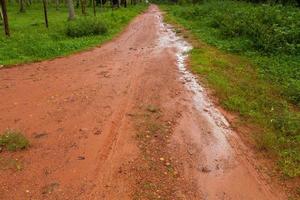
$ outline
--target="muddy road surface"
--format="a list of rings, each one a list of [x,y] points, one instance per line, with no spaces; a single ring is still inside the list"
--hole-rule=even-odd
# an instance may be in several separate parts
[[[1,158],[13,164],[0,170],[0,199],[6,200],[43,199],[82,199],[87,200],[156,199],[253,200],[267,200],[285,199],[284,195],[268,183],[262,174],[258,173],[248,149],[242,143],[236,133],[231,130],[228,122],[209,99],[205,91],[185,66],[186,54],[192,47],[173,32],[170,26],[163,23],[162,15],[157,6],[151,5],[148,10],[133,20],[124,32],[112,41],[89,51],[53,60],[19,66],[0,70],[0,131],[15,129],[22,131],[31,142],[31,146],[26,150],[12,153],[5,151],[1,151]]]

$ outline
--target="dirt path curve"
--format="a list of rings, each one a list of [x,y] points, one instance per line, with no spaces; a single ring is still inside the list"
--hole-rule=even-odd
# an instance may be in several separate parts
[[[17,158],[22,165],[22,170],[0,170],[0,199],[10,200],[37,199],[104,199],[113,200],[133,199],[133,194],[138,190],[135,166],[136,161],[140,160],[141,152],[137,144],[133,114],[137,108],[154,104],[159,107],[166,119],[173,119],[172,124],[173,135],[168,144],[168,151],[181,170],[182,179],[196,186],[188,189],[188,193],[175,191],[177,199],[227,199],[246,200],[282,199],[286,197],[277,195],[278,191],[272,190],[250,163],[253,162],[247,152],[247,148],[241,144],[238,137],[231,131],[227,122],[213,106],[191,73],[185,70],[184,62],[185,58],[184,52],[191,47],[173,33],[170,28],[162,23],[162,16],[157,7],[152,4],[146,13],[139,15],[118,38],[98,48],[85,52],[62,58],[0,70],[0,131],[10,128],[21,130],[30,140],[32,145],[28,150],[15,153],[1,152],[4,158]]]

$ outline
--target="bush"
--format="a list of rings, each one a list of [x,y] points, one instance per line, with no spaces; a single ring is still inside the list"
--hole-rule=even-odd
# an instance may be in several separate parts
[[[105,23],[94,17],[84,17],[82,18],[76,19],[67,23],[66,28],[66,34],[71,37],[79,37],[95,35],[101,35],[107,33],[108,29]]]
[[[246,3],[238,3],[231,1],[216,1],[203,5],[199,5],[180,10],[175,13],[175,15],[191,20],[202,20],[209,19],[210,26],[217,29],[223,38],[229,38],[242,37],[250,41],[248,48],[258,51],[264,54],[272,54],[283,53],[296,55],[300,55],[300,13],[298,8],[290,7],[285,7],[281,5],[272,6],[267,4],[265,5],[256,6]]]
[[[25,149],[29,146],[29,142],[27,138],[23,135],[20,132],[11,130],[6,130],[3,135],[0,136],[0,147],[4,147],[5,148],[9,151],[15,151],[23,149]]]

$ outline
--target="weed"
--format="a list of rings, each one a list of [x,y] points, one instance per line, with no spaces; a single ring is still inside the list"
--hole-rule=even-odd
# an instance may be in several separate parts
[[[96,35],[100,35],[104,34],[108,32],[107,25],[98,19],[93,17],[84,17],[86,18],[81,18],[67,23],[66,28],[66,33],[68,36],[75,37],[79,37]]]
[[[15,151],[24,149],[28,148],[30,144],[28,140],[21,132],[12,130],[8,130],[4,132],[4,134],[0,136],[0,147],[3,147],[9,151]]]

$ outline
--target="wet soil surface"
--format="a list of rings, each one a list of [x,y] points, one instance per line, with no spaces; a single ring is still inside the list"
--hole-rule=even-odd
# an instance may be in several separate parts
[[[16,160],[21,165],[16,169],[0,169],[0,199],[109,199],[202,199],[213,200],[230,199],[245,200],[286,199],[284,195],[270,184],[264,176],[257,172],[250,152],[230,127],[228,122],[209,99],[204,89],[193,75],[185,68],[186,52],[192,48],[189,44],[175,34],[170,26],[163,23],[162,15],[156,6],[151,5],[147,11],[136,18],[119,37],[104,45],[89,51],[62,58],[0,70],[0,132],[8,128],[21,130],[32,143],[29,149],[15,153],[1,152],[1,157]]]

